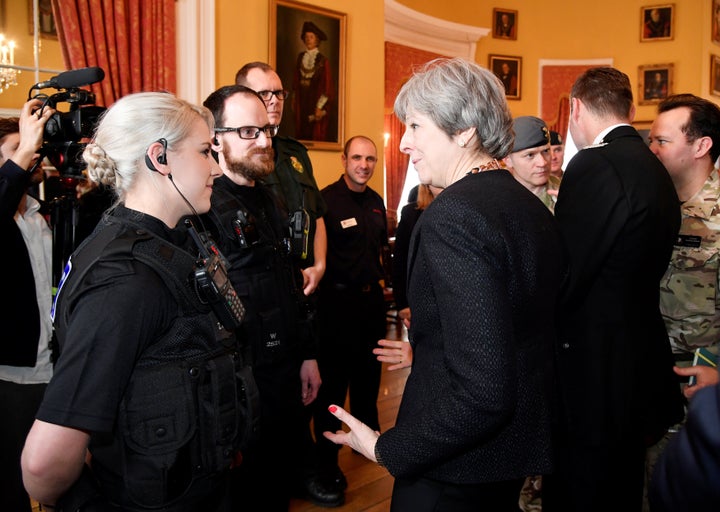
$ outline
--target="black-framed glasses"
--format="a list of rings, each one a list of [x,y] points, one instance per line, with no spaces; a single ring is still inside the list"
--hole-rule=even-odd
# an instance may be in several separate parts
[[[274,94],[279,100],[285,100],[289,96],[289,92],[286,90],[272,90],[274,91],[267,90],[263,90],[256,93],[265,101],[269,101]]]
[[[269,124],[263,127],[247,126],[233,128],[229,127],[216,127],[214,131],[219,133],[232,132],[236,132],[241,139],[257,139],[260,133],[264,132],[267,137],[273,137],[277,135],[279,129],[278,125]]]

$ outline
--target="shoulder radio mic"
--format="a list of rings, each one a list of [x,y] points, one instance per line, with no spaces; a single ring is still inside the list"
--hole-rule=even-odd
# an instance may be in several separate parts
[[[99,67],[87,67],[63,72],[51,78],[50,80],[37,83],[32,87],[35,89],[52,88],[61,89],[74,88],[92,84],[100,81],[104,79],[105,73],[103,69]]]

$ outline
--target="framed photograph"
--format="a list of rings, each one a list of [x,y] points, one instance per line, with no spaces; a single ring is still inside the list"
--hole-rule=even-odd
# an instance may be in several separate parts
[[[57,32],[51,2],[51,0],[38,0],[38,23],[40,35],[41,38],[53,39],[57,39]],[[30,35],[34,35],[34,25],[33,0],[27,0],[28,6],[28,15]]]
[[[641,7],[640,24],[640,41],[643,42],[672,40],[674,36],[674,4],[664,4],[651,6]]]
[[[346,41],[346,14],[292,1],[280,0],[271,0],[269,36],[270,40],[269,62],[276,70],[289,94],[285,101],[283,118],[280,129],[281,134],[296,138],[312,149],[325,150],[341,150],[344,142]]]
[[[521,100],[521,94],[522,57],[517,56],[491,55],[489,57],[489,68],[502,82],[505,88],[506,98],[514,100]]]
[[[673,64],[658,64],[654,65],[638,66],[638,104],[645,105],[656,104],[667,97],[672,94],[673,84]]]
[[[710,93],[716,96],[720,96],[720,56],[716,55],[711,55],[711,61],[710,84]]]
[[[716,44],[720,45],[720,0],[713,0],[712,4],[712,8],[711,21],[712,19],[711,34],[712,42]]]
[[[493,11],[493,30],[492,34],[494,38],[517,40],[518,10],[509,10],[494,8]]]

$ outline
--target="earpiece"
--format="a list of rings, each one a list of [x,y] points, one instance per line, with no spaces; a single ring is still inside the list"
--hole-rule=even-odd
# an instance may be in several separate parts
[[[163,152],[158,154],[157,159],[158,163],[165,165],[167,164],[167,143],[166,139],[162,138],[161,138],[156,142],[159,142],[163,147]]]
[[[158,154],[157,158],[157,162],[162,165],[167,165],[167,141],[163,138],[159,138],[156,142],[160,143],[163,147],[162,152]],[[148,153],[145,153],[145,163],[149,170],[156,172],[160,172],[153,163]]]
[[[216,135],[212,137],[212,144],[214,145],[218,145],[219,143],[219,141]]]

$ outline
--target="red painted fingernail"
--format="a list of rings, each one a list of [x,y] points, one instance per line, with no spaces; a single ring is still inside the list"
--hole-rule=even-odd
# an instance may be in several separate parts
[[[337,407],[334,405],[330,405],[328,409],[331,413],[335,413],[337,411]]]

